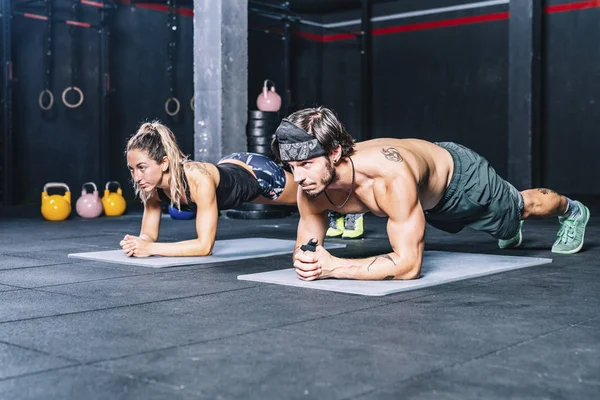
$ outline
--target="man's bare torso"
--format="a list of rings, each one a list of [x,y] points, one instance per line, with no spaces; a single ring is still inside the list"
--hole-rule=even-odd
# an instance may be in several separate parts
[[[332,206],[324,195],[320,196],[317,201],[324,208],[348,214],[370,211],[376,215],[386,216],[380,208],[374,193],[374,185],[387,184],[406,186],[407,190],[414,190],[415,182],[421,207],[425,210],[431,209],[441,200],[453,174],[453,159],[448,151],[430,142],[417,139],[393,139],[385,138],[356,143],[355,152],[351,157],[355,168],[355,181],[354,192],[342,210]],[[350,188],[336,188],[335,183],[326,190],[333,203],[339,205],[344,202]],[[345,183],[349,177],[343,177]]]

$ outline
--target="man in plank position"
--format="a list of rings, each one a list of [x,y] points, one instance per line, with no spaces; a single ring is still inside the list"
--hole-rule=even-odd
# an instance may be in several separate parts
[[[447,232],[456,233],[467,227],[488,233],[497,239],[500,248],[518,247],[522,239],[522,221],[529,218],[558,217],[561,226],[551,252],[565,254],[577,253],[583,246],[585,228],[590,216],[589,210],[582,204],[548,189],[529,189],[521,192],[499,176],[484,158],[464,146],[452,142],[432,143],[424,140],[383,138],[356,143],[332,111],[323,107],[299,110],[283,120],[276,133],[272,146],[277,159],[290,165],[299,188],[297,201],[300,214],[294,262],[297,275],[304,280],[335,278],[370,280],[415,279],[420,275],[424,244],[425,222]],[[346,259],[334,257],[322,247],[328,225],[327,210],[348,214],[370,211],[377,216],[388,217],[387,231],[393,252],[365,259]]]

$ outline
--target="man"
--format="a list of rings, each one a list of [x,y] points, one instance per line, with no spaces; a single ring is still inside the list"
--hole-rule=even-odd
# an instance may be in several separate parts
[[[460,232],[466,226],[488,233],[499,240],[500,248],[518,247],[522,239],[521,228],[523,219],[558,216],[561,227],[552,249],[554,253],[569,254],[576,253],[582,248],[589,211],[584,205],[548,189],[531,189],[520,192],[499,176],[483,157],[459,144],[451,143],[433,143],[416,139],[377,139],[356,143],[330,109],[319,107],[297,111],[282,122],[277,131],[272,145],[275,155],[292,168],[294,178],[301,188],[298,192],[298,206],[300,213],[294,262],[297,275],[304,280],[335,278],[370,280],[413,279],[420,276],[426,223],[450,233]],[[334,257],[321,246],[328,226],[327,215],[329,209],[346,215],[370,211],[375,215],[388,217],[387,231],[393,252],[365,259],[345,259]],[[303,247],[312,239],[319,244],[315,247]]]

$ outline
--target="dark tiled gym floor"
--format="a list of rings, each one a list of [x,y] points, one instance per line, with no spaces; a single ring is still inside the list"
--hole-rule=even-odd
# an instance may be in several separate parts
[[[378,298],[238,281],[236,275],[291,267],[289,256],[158,270],[66,258],[68,253],[115,248],[125,233],[138,233],[140,214],[133,213],[117,218],[77,219],[52,224],[37,217],[18,217],[10,210],[1,212],[0,234],[0,398],[5,399],[395,399],[599,399],[600,393],[600,217],[600,202],[591,203],[592,216],[583,252],[570,256],[553,255],[549,250],[558,227],[558,221],[528,221],[524,228],[524,245],[520,250],[500,251],[490,237],[469,230],[453,236],[428,228],[426,249],[549,257],[555,260],[550,264]],[[221,219],[217,239],[258,236],[294,239],[297,215],[281,220],[248,221]],[[333,253],[351,256],[373,255],[388,250],[384,219],[367,216],[367,239],[347,242],[349,247]],[[193,222],[164,219],[161,238],[168,241],[193,237]]]

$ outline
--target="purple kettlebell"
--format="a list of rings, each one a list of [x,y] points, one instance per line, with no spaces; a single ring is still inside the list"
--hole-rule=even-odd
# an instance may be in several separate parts
[[[76,210],[79,216],[83,218],[95,218],[99,216],[103,213],[103,206],[98,194],[97,186],[92,182],[87,182],[82,185],[82,189],[81,196],[76,203]],[[93,193],[88,193],[86,189],[87,184],[93,187]]]

